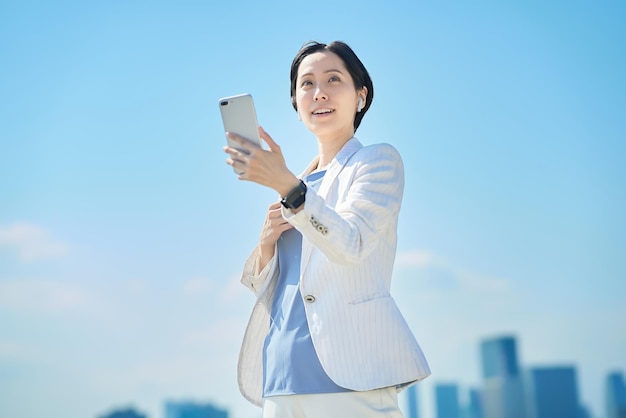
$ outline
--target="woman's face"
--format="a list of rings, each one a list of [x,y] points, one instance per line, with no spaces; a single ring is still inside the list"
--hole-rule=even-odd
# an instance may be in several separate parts
[[[303,122],[309,130],[319,138],[351,138],[354,133],[354,119],[361,97],[364,107],[367,90],[364,86],[359,92],[355,89],[353,79],[339,56],[329,51],[313,53],[304,58],[299,66],[296,84],[296,101],[298,112]]]

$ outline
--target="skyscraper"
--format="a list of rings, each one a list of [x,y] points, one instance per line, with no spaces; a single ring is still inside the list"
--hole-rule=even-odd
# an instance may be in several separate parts
[[[541,368],[533,368],[528,371],[526,378],[526,383],[527,406],[528,418],[552,418],[556,417],[567,418],[578,418],[581,414],[581,409],[579,405],[579,399],[576,372],[575,367],[543,367]]]
[[[166,413],[165,418],[228,418],[228,412],[215,407],[210,404],[198,404],[190,402],[167,402],[165,406]]]
[[[510,336],[488,339],[481,341],[481,354],[483,378],[484,382],[482,404],[484,418],[525,418],[525,411],[523,385],[518,362],[515,337]]]
[[[127,409],[122,409],[113,411],[105,415],[102,415],[101,418],[146,418],[146,415],[136,412],[134,409],[130,408],[125,408]]]
[[[458,391],[457,385],[451,384],[437,384],[435,387],[436,418],[460,418],[460,413]]]
[[[470,389],[468,396],[468,403],[466,407],[465,414],[465,418],[483,418],[482,407],[482,396],[481,392],[477,389]]]
[[[607,376],[606,383],[606,418],[626,418],[626,386],[622,372],[612,372]]]
[[[511,336],[496,338],[484,340],[481,344],[481,354],[483,377],[486,379],[494,377],[515,377],[519,376],[519,367],[517,355],[516,342],[515,338]]]
[[[407,388],[408,412],[408,418],[419,418],[418,410],[417,389],[417,385],[412,385]]]

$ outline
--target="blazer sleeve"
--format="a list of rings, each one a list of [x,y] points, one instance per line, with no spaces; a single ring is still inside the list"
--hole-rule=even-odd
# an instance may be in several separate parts
[[[379,144],[361,148],[349,161],[334,181],[340,182],[334,186],[338,194],[338,201],[334,207],[329,206],[324,198],[309,188],[306,193],[304,209],[295,214],[288,210],[283,210],[283,216],[303,234],[317,248],[331,261],[342,264],[356,264],[369,255],[374,248],[379,244],[378,240],[387,233],[390,227],[395,230],[402,199],[404,184],[404,169],[401,157],[395,148],[388,144]]]
[[[264,268],[257,275],[257,266],[259,250],[258,245],[252,252],[245,263],[241,278],[241,283],[247,287],[259,298],[261,297],[267,288],[272,277],[274,277],[278,265],[277,260],[277,249],[275,250],[275,254]]]

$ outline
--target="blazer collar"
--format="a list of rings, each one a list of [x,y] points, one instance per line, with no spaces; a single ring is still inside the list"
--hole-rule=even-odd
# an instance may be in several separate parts
[[[354,153],[358,151],[363,146],[356,137],[351,137],[337,154],[331,163],[337,163],[343,167]]]
[[[326,196],[327,192],[337,176],[345,166],[351,157],[363,146],[356,137],[353,137],[347,141],[328,166],[318,192],[319,196]],[[307,167],[302,174],[302,177],[304,177],[313,171],[317,167],[319,160],[319,156],[317,156]]]

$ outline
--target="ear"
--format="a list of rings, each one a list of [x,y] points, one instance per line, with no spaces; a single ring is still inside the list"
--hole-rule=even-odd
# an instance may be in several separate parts
[[[366,104],[367,92],[367,87],[363,86],[361,90],[358,94],[359,98],[357,109],[358,112],[361,112],[363,108],[364,108]]]

